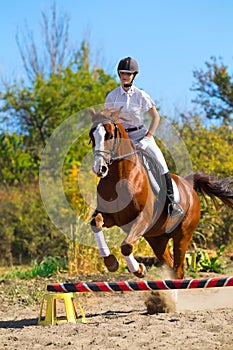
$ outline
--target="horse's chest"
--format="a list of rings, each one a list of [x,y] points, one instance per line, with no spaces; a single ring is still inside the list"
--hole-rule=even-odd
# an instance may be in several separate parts
[[[134,212],[140,210],[138,207],[138,192],[135,196],[135,189],[130,181],[126,180],[127,179],[123,179],[115,183],[103,182],[99,184],[97,194],[98,192],[97,200],[98,204],[98,208],[106,212],[111,213],[116,213],[123,212],[130,209]]]

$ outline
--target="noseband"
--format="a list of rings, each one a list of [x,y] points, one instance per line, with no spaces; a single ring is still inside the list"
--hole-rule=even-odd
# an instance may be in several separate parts
[[[118,134],[120,135],[119,140],[121,140],[121,132],[119,129],[117,124],[113,122],[111,122],[114,126],[114,140],[112,150],[98,150],[94,151],[94,156],[98,156],[102,157],[107,164],[110,165],[116,160],[120,160],[128,157],[132,155],[136,155],[138,152],[139,151],[135,150],[132,152],[118,156],[118,150],[120,145],[120,141],[118,142],[117,143],[118,138]],[[110,155],[110,157],[106,157],[105,154]]]

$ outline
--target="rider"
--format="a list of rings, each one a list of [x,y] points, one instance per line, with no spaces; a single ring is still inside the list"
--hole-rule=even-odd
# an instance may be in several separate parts
[[[106,108],[119,108],[123,106],[120,120],[129,136],[141,149],[146,150],[149,155],[151,155],[158,165],[161,173],[165,178],[167,190],[167,196],[170,202],[168,207],[169,215],[172,217],[178,216],[183,214],[183,210],[179,204],[175,201],[172,183],[170,173],[163,155],[155,141],[153,135],[159,123],[160,117],[154,102],[148,94],[133,85],[133,80],[139,71],[138,64],[132,57],[127,57],[120,60],[117,70],[121,83],[122,84],[109,93],[106,98],[105,105]],[[143,117],[146,112],[151,116],[151,122],[148,130],[143,124]]]

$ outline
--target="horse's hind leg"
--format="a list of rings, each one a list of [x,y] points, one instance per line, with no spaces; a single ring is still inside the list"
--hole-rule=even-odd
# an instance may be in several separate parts
[[[91,222],[92,229],[99,249],[101,257],[105,258],[104,259],[105,266],[107,267],[110,272],[114,272],[118,270],[119,264],[117,260],[114,255],[110,254],[110,251],[106,242],[104,238],[104,234],[103,233],[102,228],[104,224],[104,220],[102,215],[101,213],[97,213],[93,218]]]
[[[150,245],[159,261],[160,262],[164,265],[168,267],[169,271],[169,278],[175,278],[177,277],[174,270],[174,260],[172,255],[168,247],[168,242],[170,238],[171,237],[164,235],[160,235],[162,236],[155,236],[145,237],[145,238]]]
[[[193,233],[194,232],[190,231],[181,230],[181,231],[174,235],[174,266],[178,278],[181,279],[184,277],[184,265],[185,255],[189,245],[192,238]]]

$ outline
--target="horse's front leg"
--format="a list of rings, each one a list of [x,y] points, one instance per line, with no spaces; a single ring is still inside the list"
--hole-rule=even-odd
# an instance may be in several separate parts
[[[147,272],[145,265],[142,263],[138,263],[138,262],[134,257],[132,251],[133,253],[133,245],[125,242],[123,242],[123,244],[121,246],[121,251],[127,263],[128,268],[130,272],[134,273],[134,275],[140,278],[144,278]]]
[[[118,270],[119,264],[116,258],[113,254],[110,254],[110,251],[108,246],[105,240],[103,231],[102,230],[103,224],[104,226],[104,221],[103,217],[101,213],[97,213],[93,218],[91,222],[92,229],[99,249],[101,257],[103,257],[105,265],[110,272],[114,272]]]
[[[147,272],[146,268],[143,263],[138,263],[138,261],[134,258],[133,253],[133,246],[141,236],[143,236],[148,226],[147,222],[150,222],[148,221],[148,217],[150,213],[147,207],[147,210],[144,210],[138,214],[136,218],[133,222],[128,225],[124,226],[125,231],[129,233],[128,234],[126,238],[123,242],[121,246],[121,251],[124,256],[125,260],[126,260],[129,271],[134,273],[134,275],[140,278],[144,278]]]

